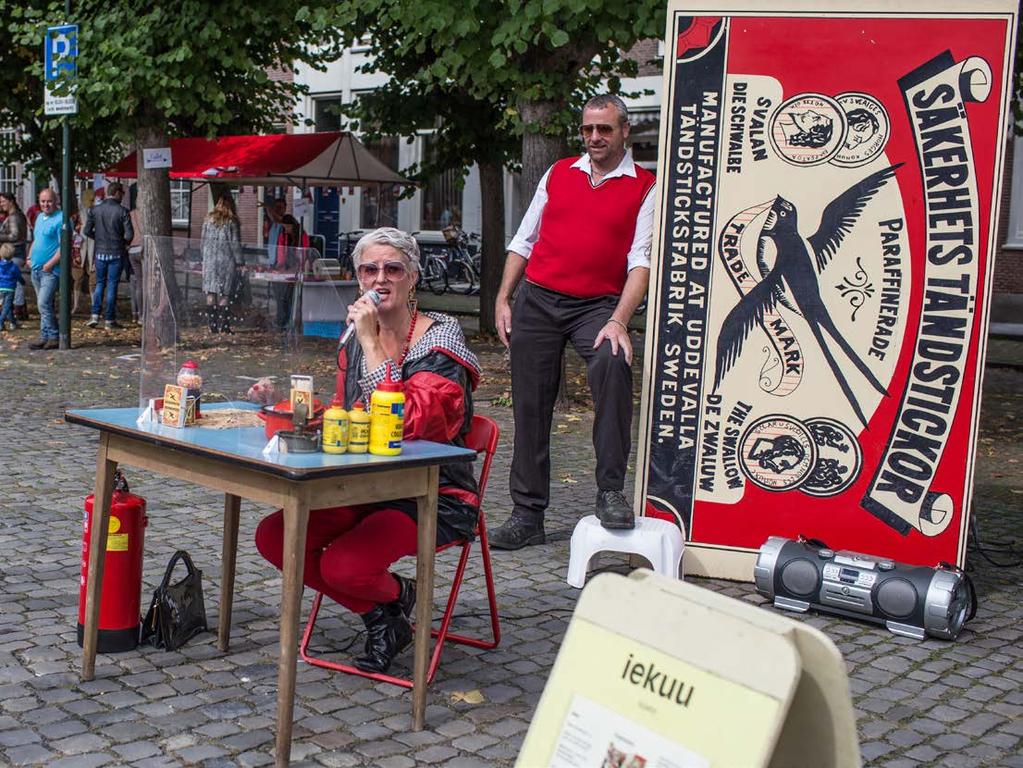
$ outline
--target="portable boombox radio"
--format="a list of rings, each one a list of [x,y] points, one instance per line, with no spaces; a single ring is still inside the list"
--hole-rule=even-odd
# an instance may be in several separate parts
[[[963,572],[949,568],[931,568],[906,565],[887,559],[846,551],[836,552],[815,542],[771,536],[760,549],[754,573],[757,592],[774,601],[775,607],[803,613],[811,608],[823,612],[864,619],[882,624],[893,633],[921,640],[926,636],[954,640],[975,609],[975,601],[971,584]]]

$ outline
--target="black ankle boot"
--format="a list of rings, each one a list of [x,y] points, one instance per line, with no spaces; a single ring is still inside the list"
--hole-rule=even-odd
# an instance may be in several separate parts
[[[413,630],[407,618],[400,612],[389,610],[390,604],[377,606],[362,616],[367,632],[367,638],[364,655],[357,658],[353,661],[355,667],[365,672],[382,673],[387,671],[396,655],[407,647],[413,639]]]
[[[227,334],[233,334],[230,324],[230,312],[228,306],[220,306],[218,311],[219,313],[219,323],[218,328],[219,332]]]
[[[413,621],[414,617],[416,598],[416,583],[414,579],[408,579],[393,573],[392,575],[399,584],[399,593],[398,597],[386,606],[393,612],[397,611],[404,615],[409,622]]]
[[[219,308],[215,305],[207,305],[208,325],[210,333],[215,333],[219,331]]]

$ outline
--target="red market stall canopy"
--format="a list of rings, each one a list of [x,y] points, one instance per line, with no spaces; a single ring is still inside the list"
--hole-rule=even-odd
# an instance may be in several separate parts
[[[347,132],[323,132],[319,133],[228,136],[214,139],[194,138],[170,139],[171,167],[169,173],[171,179],[198,182],[221,182],[241,185],[264,186],[288,185],[303,186],[361,186],[379,184],[413,184],[408,180],[386,166],[369,152],[357,139]],[[120,178],[137,177],[137,160],[134,151],[104,173],[108,176]]]

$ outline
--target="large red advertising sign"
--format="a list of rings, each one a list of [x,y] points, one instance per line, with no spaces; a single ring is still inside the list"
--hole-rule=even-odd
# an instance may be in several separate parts
[[[903,3],[898,14],[862,3],[821,13],[796,4],[768,12],[718,2],[715,12],[670,6],[660,163],[658,228],[651,288],[637,493],[648,511],[675,516],[688,533],[687,571],[751,579],[751,554],[771,535],[816,537],[831,545],[924,565],[964,560],[999,188],[1007,126],[1015,3],[972,1],[955,3]]]

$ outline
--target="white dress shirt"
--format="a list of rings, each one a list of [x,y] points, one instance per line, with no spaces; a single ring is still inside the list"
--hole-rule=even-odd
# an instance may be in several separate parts
[[[515,236],[507,247],[508,250],[528,259],[539,236],[542,213],[548,199],[547,184],[551,171],[550,167],[539,182],[530,206],[525,213]],[[627,259],[627,271],[638,267],[649,268],[653,225],[654,201],[654,185],[647,194],[637,215],[635,234]],[[637,177],[636,167],[631,154],[631,150],[627,149],[622,160],[614,170],[605,175],[601,183],[617,177],[628,176]],[[570,166],[591,177],[591,165],[589,155],[584,154]]]

